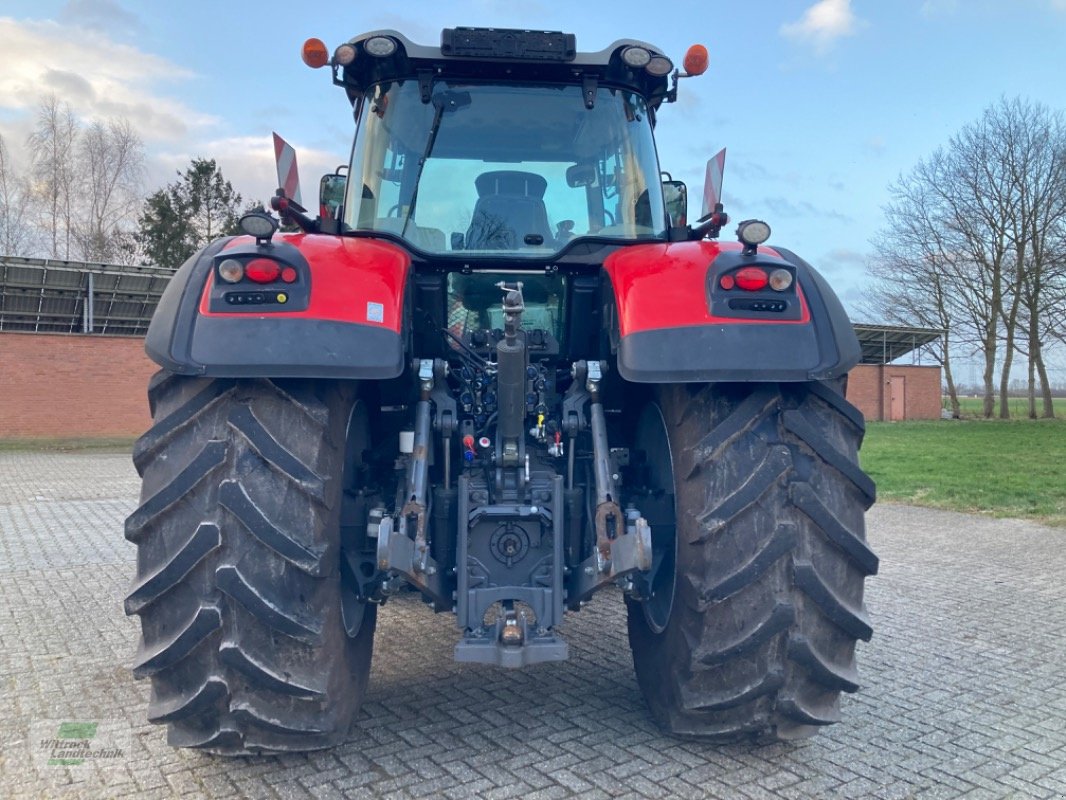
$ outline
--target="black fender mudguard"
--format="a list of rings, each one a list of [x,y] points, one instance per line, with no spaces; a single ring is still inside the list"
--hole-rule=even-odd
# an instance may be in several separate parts
[[[201,311],[201,301],[216,260],[224,249],[227,255],[258,252],[264,255],[286,254],[291,262],[308,265],[299,248],[279,240],[270,245],[234,242],[234,236],[214,241],[188,259],[176,272],[160,299],[148,329],[145,342],[146,354],[163,368],[179,374],[212,377],[290,377],[356,379],[389,379],[402,373],[405,363],[405,334],[386,327],[305,316],[248,313],[204,315]]]
[[[843,376],[861,360],[861,349],[852,325],[839,299],[826,281],[811,265],[791,251],[774,246],[780,259],[795,267],[797,281],[809,310],[810,320],[802,324],[776,324],[763,320],[746,321],[742,324],[713,323],[637,331],[621,336],[617,342],[617,364],[620,375],[628,381],[647,383],[687,382],[803,382],[815,380],[829,380]],[[723,253],[717,257],[731,262],[735,254]]]

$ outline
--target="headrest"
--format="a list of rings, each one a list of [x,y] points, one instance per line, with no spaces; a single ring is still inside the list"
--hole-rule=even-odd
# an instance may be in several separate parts
[[[475,183],[479,197],[503,194],[543,198],[547,185],[546,179],[534,173],[508,170],[500,170],[483,173],[476,178]]]

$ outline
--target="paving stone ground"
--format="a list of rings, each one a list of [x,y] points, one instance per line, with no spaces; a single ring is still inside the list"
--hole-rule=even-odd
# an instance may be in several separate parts
[[[450,653],[457,634],[449,617],[432,615],[412,595],[388,604],[380,617],[369,698],[346,744],[330,751],[280,758],[222,759],[167,747],[163,728],[145,723],[149,684],[133,680],[128,670],[138,637],[137,621],[123,616],[121,601],[133,574],[134,549],[122,536],[122,520],[135,506],[139,484],[127,455],[0,453],[0,798],[73,797],[352,798],[551,798],[1066,797],[1066,532],[1028,523],[881,504],[869,514],[869,538],[882,559],[882,573],[869,581],[867,597],[876,635],[859,653],[864,689],[843,701],[844,721],[813,740],[793,744],[713,746],[663,736],[648,719],[634,678],[619,595],[601,596],[583,613],[568,616],[564,630],[572,648],[570,661],[515,672],[455,664]],[[74,766],[47,765],[35,735],[54,721],[95,721],[125,733],[122,757]]]

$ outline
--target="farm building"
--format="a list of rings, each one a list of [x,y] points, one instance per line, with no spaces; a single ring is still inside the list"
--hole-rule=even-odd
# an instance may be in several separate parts
[[[849,374],[847,396],[863,413],[867,420],[888,421],[939,419],[941,414],[941,366],[921,363],[927,346],[942,336],[942,330],[865,324],[854,324],[862,349],[862,361]],[[895,363],[908,356],[912,359],[910,364]]]

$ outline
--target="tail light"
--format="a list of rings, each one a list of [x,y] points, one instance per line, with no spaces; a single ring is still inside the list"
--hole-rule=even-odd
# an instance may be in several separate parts
[[[736,271],[733,276],[737,287],[747,291],[758,291],[764,289],[769,283],[769,277],[766,271],[757,267],[745,267]]]
[[[242,263],[235,259],[229,258],[224,260],[219,264],[218,269],[219,275],[222,280],[228,283],[238,283],[244,276],[244,267]]]
[[[787,290],[791,285],[793,281],[792,273],[786,269],[777,269],[772,272],[769,277],[769,284],[771,289],[780,292]]]
[[[271,259],[263,258],[257,258],[248,262],[245,268],[245,276],[250,280],[254,282],[263,284],[272,282],[277,280],[281,274],[282,270],[279,264]]]

